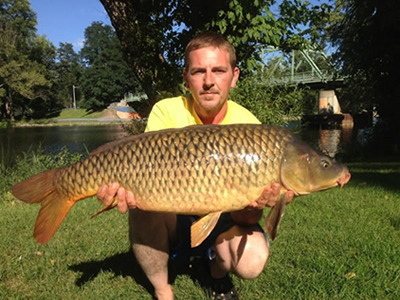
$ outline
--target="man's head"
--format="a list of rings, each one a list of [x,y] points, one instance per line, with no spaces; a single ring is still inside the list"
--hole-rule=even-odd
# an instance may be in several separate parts
[[[227,51],[229,55],[229,61],[233,71],[237,64],[236,54],[233,46],[224,36],[218,33],[214,32],[206,32],[197,36],[190,41],[186,47],[185,54],[185,68],[187,69],[189,65],[189,53],[192,51],[203,48],[208,47],[218,48],[223,49]]]
[[[194,102],[194,106],[197,113],[204,123],[220,123],[226,115],[229,90],[235,86],[239,76],[239,70],[236,66],[236,58],[233,47],[224,37],[216,33],[207,32],[201,35],[192,40],[188,45],[186,49],[185,67],[183,75],[187,87],[191,92]]]

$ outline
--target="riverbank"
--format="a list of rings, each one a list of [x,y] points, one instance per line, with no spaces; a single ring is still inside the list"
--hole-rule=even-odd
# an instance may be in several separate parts
[[[100,112],[89,112],[83,109],[70,109],[61,111],[59,115],[56,117],[41,119],[26,121],[14,121],[16,122],[6,121],[0,122],[0,128],[21,127],[36,127],[59,126],[65,126],[72,125],[70,126],[83,125],[94,125],[117,124],[122,124],[131,123],[134,119],[124,119],[117,116],[116,112],[110,109],[105,109]]]

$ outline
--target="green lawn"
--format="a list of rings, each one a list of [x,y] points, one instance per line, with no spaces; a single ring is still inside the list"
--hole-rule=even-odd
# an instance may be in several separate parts
[[[277,239],[271,243],[270,259],[263,274],[255,280],[245,281],[235,277],[234,282],[242,299],[400,299],[400,162],[375,163],[350,163],[352,178],[342,191],[335,189],[296,199],[287,208]],[[0,299],[151,299],[148,284],[129,250],[127,234],[127,215],[119,215],[115,209],[89,221],[89,217],[102,206],[94,198],[82,201],[75,205],[53,238],[45,245],[37,245],[32,237],[34,223],[39,207],[35,205],[27,205],[13,198],[9,190],[10,184],[21,176],[39,171],[28,161],[29,169],[22,163],[12,171],[3,168],[0,178]],[[178,299],[205,299],[203,291],[184,271],[172,265],[174,289]]]
[[[97,112],[88,112],[87,110],[83,109],[72,109],[68,110],[65,110],[61,111],[59,116],[58,116],[53,119],[67,119],[86,118],[98,118],[102,117],[103,113],[103,111]]]

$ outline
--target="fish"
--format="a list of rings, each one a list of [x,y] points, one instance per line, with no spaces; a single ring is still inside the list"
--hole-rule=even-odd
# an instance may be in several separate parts
[[[191,247],[199,246],[213,229],[222,213],[241,210],[259,198],[265,188],[277,181],[282,186],[278,202],[270,211],[265,222],[265,229],[270,238],[275,239],[286,205],[286,191],[293,191],[295,197],[344,185],[349,181],[351,176],[347,167],[314,149],[283,127],[261,124],[233,124],[231,125],[194,125],[177,129],[167,129],[134,135],[105,144],[90,153],[87,158],[62,168],[48,170],[37,174],[12,186],[12,195],[28,204],[39,203],[41,207],[36,220],[33,236],[38,243],[45,244],[50,240],[74,204],[78,201],[95,195],[101,185],[117,182],[124,188],[133,192],[139,209],[146,211],[196,215],[202,216],[191,228]],[[116,198],[112,203],[102,208],[96,215],[116,206]]]

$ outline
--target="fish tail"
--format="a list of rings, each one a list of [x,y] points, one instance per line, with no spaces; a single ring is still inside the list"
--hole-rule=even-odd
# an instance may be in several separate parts
[[[55,188],[55,179],[59,170],[60,169],[55,169],[46,171],[33,176],[19,183],[15,184],[12,188],[12,194],[17,198],[29,204],[36,203],[41,203],[41,208],[35,223],[34,236],[38,243],[44,244],[50,240],[73,205],[76,201],[68,198],[68,196],[59,194]]]

